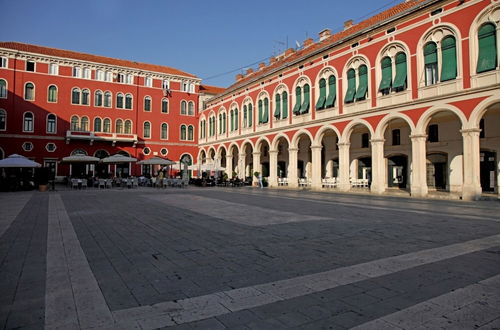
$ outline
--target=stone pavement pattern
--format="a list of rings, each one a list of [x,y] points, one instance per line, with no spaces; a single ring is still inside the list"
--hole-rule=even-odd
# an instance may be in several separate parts
[[[305,192],[246,189],[162,189],[65,191],[45,194],[38,193],[0,194],[0,285],[0,326],[5,329],[32,328],[89,329],[93,328],[150,329],[165,327],[192,329],[256,329],[277,328],[320,329],[325,328],[394,329],[435,328],[494,329],[500,326],[500,205],[496,202],[467,203]]]

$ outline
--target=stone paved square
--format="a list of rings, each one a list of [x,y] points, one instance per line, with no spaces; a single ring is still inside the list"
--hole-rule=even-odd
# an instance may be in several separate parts
[[[26,192],[0,194],[0,325],[2,329],[46,328],[73,329],[148,329],[163,328],[196,329],[333,329],[356,328],[360,329],[497,328],[500,321],[500,206],[496,201],[465,202],[354,195],[291,190],[265,190],[249,188],[190,188],[148,188],[75,191],[63,190],[48,193]]]

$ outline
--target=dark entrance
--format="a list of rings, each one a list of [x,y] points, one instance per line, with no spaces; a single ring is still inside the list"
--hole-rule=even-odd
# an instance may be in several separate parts
[[[298,160],[297,167],[297,173],[299,178],[303,178],[305,177],[304,166],[304,161],[300,160]]]
[[[439,190],[446,190],[447,182],[446,177],[447,179],[447,155],[443,154],[431,154],[427,156],[427,184],[429,188],[433,188]]]
[[[283,177],[287,177],[286,161],[278,161],[277,166],[277,176],[281,178]]]
[[[388,187],[397,187],[401,189],[405,189],[407,184],[407,156],[403,155],[399,155],[397,156],[393,156],[388,158]]]
[[[496,153],[482,150],[480,154],[480,180],[483,193],[484,192],[493,192],[495,191],[496,163]]]
[[[99,177],[100,178],[108,178],[109,174],[108,170],[109,166],[108,164],[97,163],[95,166],[95,176]],[[109,156],[108,152],[104,150],[99,150],[95,152],[94,156],[100,159],[102,159]]]
[[[364,158],[359,158],[358,161],[358,179],[367,179],[370,185],[371,181],[371,157],[366,157]]]

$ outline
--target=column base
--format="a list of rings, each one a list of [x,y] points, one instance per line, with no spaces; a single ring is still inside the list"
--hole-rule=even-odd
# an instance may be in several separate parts
[[[374,194],[381,194],[385,193],[386,190],[384,186],[374,186],[372,183],[372,186],[370,188],[370,192]]]
[[[351,184],[349,183],[339,183],[338,188],[341,191],[345,192],[350,191],[351,187]]]
[[[462,192],[462,200],[471,201],[475,200],[479,200],[482,194],[482,188],[480,187],[466,186],[464,186]]]
[[[427,196],[428,194],[428,188],[426,187],[419,187],[411,186],[410,191],[410,195],[413,197],[419,198],[423,198]]]

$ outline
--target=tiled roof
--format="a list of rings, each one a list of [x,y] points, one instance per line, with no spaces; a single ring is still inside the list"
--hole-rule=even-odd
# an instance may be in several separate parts
[[[196,76],[177,69],[165,66],[144,63],[101,56],[83,53],[72,51],[53,48],[35,45],[16,42],[0,42],[0,48],[5,48],[25,52],[34,53],[64,58],[69,58],[77,60],[99,63],[116,66],[126,67],[135,69],[144,70],[163,73],[173,75],[178,75],[188,77],[197,78]]]
[[[206,85],[200,85],[200,90],[199,88],[200,93],[203,93],[213,95],[219,94],[225,91],[226,89],[221,87]]]
[[[317,50],[340,41],[368,28],[384,21],[396,15],[400,14],[429,0],[412,0],[400,3],[361,22],[352,26],[349,29],[333,34],[324,40],[316,43],[306,48],[296,51],[291,55],[283,59],[277,61],[253,73],[246,76],[227,88],[226,91],[233,90],[245,84],[250,80],[259,78],[265,76],[272,71],[289,63],[291,63]]]

